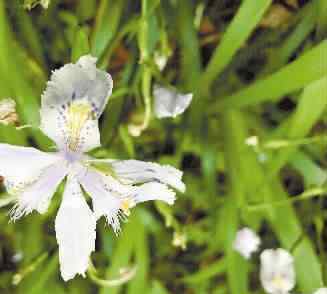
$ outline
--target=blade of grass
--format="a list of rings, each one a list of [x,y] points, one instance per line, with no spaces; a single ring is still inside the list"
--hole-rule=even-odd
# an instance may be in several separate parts
[[[116,33],[118,29],[122,15],[125,5],[125,0],[101,0],[96,17],[96,21],[92,37],[91,48],[92,55],[100,58]]]
[[[225,97],[210,106],[209,112],[214,111],[230,108],[238,108],[251,105],[255,105],[267,101],[275,101],[279,99],[284,95],[302,88],[314,81],[318,80],[327,75],[327,59],[323,57],[327,55],[327,41],[324,41],[315,47],[296,60],[270,76],[262,80],[260,80],[230,96]]]
[[[237,13],[225,32],[219,45],[215,50],[201,78],[201,82],[199,85],[200,89],[200,93],[207,93],[212,83],[230,62],[236,53],[244,44],[247,39],[253,31],[270,5],[273,0],[261,0],[257,1],[249,0],[244,0],[242,3]]]
[[[75,35],[72,49],[71,58],[72,62],[76,62],[80,57],[89,53],[90,51],[88,36],[85,28],[81,27],[83,28],[76,28],[76,32]]]

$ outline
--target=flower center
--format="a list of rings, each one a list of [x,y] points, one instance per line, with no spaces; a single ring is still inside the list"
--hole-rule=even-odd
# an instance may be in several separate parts
[[[277,275],[273,278],[272,282],[275,287],[282,290],[285,288],[285,280],[281,275]]]
[[[81,138],[81,132],[85,124],[92,116],[92,109],[88,101],[84,100],[74,101],[69,107],[68,110],[68,119],[67,124],[69,135],[69,139],[68,146],[71,151],[76,151],[78,150]]]

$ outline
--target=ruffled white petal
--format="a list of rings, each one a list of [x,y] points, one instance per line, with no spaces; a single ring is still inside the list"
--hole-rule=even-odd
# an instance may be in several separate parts
[[[186,191],[185,190],[185,185],[182,181],[183,172],[171,166],[167,165],[162,165],[155,163],[139,161],[140,160],[130,160],[114,161],[116,160],[109,162],[117,178],[124,183],[129,184],[137,184],[149,182],[160,182],[168,185],[182,192]]]
[[[106,175],[90,167],[85,175],[85,176],[79,179],[80,182],[85,190],[91,197],[95,214],[97,218],[104,216],[117,234],[120,230],[120,220],[125,219],[129,214],[129,210],[137,204],[143,202],[151,200],[160,200],[173,205],[175,198],[175,193],[164,184],[156,182],[145,183],[139,186],[135,186],[121,183],[120,181],[108,175]]]
[[[40,213],[45,213],[49,206],[50,201],[58,186],[63,180],[67,173],[67,168],[64,162],[59,160],[58,162],[47,167],[42,170],[38,177],[34,179],[32,183],[26,183],[22,188],[18,195],[17,202],[11,211],[10,215],[11,219],[15,220],[25,215],[30,213],[34,210],[36,210]]]
[[[236,237],[233,244],[233,248],[243,256],[244,258],[249,259],[253,253],[257,251],[260,245],[261,241],[259,237],[254,231],[249,228],[243,228],[237,232]]]
[[[262,284],[264,288],[267,293],[275,294],[280,293],[287,293],[294,288],[295,284],[295,271],[293,262],[293,258],[289,252],[283,249],[268,249],[263,251],[260,257],[261,264],[260,271],[260,279]]]
[[[183,113],[189,106],[193,98],[193,94],[181,94],[176,91],[166,88],[158,86],[155,86],[153,91],[154,99],[154,112],[156,117],[158,118],[175,117]]]
[[[80,178],[79,180],[86,192],[91,196],[92,200],[93,208],[96,218],[100,218],[101,216],[105,216],[108,222],[117,234],[120,230],[120,220],[123,216],[122,211],[121,211],[123,195],[129,194],[129,190],[127,186],[125,189],[125,187],[116,182],[111,178],[91,169],[89,169],[85,175],[86,176]]]
[[[96,68],[96,59],[91,56],[84,56],[75,64],[67,64],[61,68],[53,72],[52,76],[42,97],[41,116],[41,128],[49,137],[55,141],[60,149],[67,148],[72,151],[77,152],[87,151],[100,145],[99,135],[97,121],[103,111],[105,106],[112,91],[113,82],[109,74]]]
[[[83,197],[80,186],[77,181],[73,179],[69,179],[66,186],[62,202],[55,221],[56,236],[59,247],[59,253],[60,269],[62,277],[66,281],[73,278],[77,274],[84,276],[88,267],[90,254],[95,249],[96,229],[96,219]]]

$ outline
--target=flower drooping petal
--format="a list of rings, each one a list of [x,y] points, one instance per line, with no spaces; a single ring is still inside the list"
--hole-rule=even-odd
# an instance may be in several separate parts
[[[175,117],[183,113],[189,106],[192,100],[193,96],[191,93],[187,94],[181,94],[174,90],[158,86],[154,86],[153,94],[154,96],[154,112],[156,117],[160,119],[160,118]]]
[[[7,144],[0,144],[0,175],[5,178],[5,185],[7,189],[10,194],[18,194],[15,192],[18,192],[28,184],[33,182],[39,177],[41,173],[45,168],[50,166],[54,164],[60,160],[58,154],[54,153],[48,153],[42,152],[34,148],[29,147],[15,146]]]
[[[18,192],[18,197],[17,202],[11,212],[11,218],[15,220],[25,215],[30,213],[34,210],[36,210],[40,213],[44,213],[49,207],[50,201],[58,186],[60,184],[67,174],[68,170],[64,162],[62,161],[57,161],[59,162],[45,168],[40,174],[33,182],[29,183],[22,187],[20,192]]]
[[[235,240],[233,246],[235,250],[241,254],[244,258],[249,259],[253,253],[257,251],[259,247],[261,242],[259,237],[258,236],[254,231],[249,228],[243,228],[237,232]]]
[[[91,196],[94,210],[96,217],[106,216],[108,222],[117,234],[120,230],[120,220],[129,215],[130,208],[134,207],[138,203],[139,203],[151,200],[160,200],[172,205],[175,199],[175,193],[164,184],[157,182],[151,182],[143,184],[139,186],[135,186],[128,184],[122,184],[120,178],[116,179],[92,168],[89,168],[85,176],[79,179],[80,182],[87,193]]]
[[[59,253],[60,269],[62,277],[66,281],[73,278],[77,274],[84,276],[88,267],[90,254],[95,249],[96,229],[96,219],[83,197],[79,183],[71,177],[67,182],[62,202],[55,220],[55,224],[56,236],[59,247]]]
[[[116,186],[111,179],[103,174],[92,169],[89,169],[83,178],[82,176],[79,180],[85,191],[89,194],[92,199],[93,208],[96,218],[100,218],[101,216],[105,216],[108,222],[117,234],[120,230],[120,219],[122,216],[121,212],[122,202],[122,195],[117,190],[121,191],[122,193],[126,193],[127,191],[123,186],[123,189],[119,189],[121,185]]]
[[[135,187],[135,191],[132,196],[133,201],[137,204],[143,202],[153,200],[160,200],[165,202],[170,205],[174,204],[175,198],[175,192],[167,187],[167,185],[161,183],[155,182],[150,182],[137,187]]]
[[[126,160],[118,161],[112,160],[114,161],[109,161],[114,173],[123,183],[128,184],[137,184],[151,182],[160,182],[168,185],[182,192],[186,191],[185,190],[185,185],[182,181],[182,177],[183,173],[179,170],[171,166],[167,165],[161,165],[156,163],[139,161],[140,160]]]
[[[263,251],[260,257],[261,264],[260,273],[260,277],[263,287],[267,293],[276,294],[287,293],[294,288],[295,284],[295,273],[293,261],[293,258],[289,252],[283,249],[269,249]]]
[[[55,141],[60,149],[67,149],[74,152],[80,152],[87,151],[100,145],[100,139],[97,121],[102,113],[112,91],[113,82],[109,74],[96,68],[96,58],[88,55],[80,58],[76,64],[66,64],[61,68],[53,72],[52,76],[42,97],[41,116],[41,128],[49,137]]]

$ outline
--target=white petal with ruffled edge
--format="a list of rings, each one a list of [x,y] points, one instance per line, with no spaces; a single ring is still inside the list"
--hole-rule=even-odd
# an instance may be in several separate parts
[[[41,128],[50,138],[54,140],[60,149],[68,149],[74,152],[85,152],[100,145],[100,139],[97,122],[98,119],[102,113],[110,95],[111,95],[113,83],[110,75],[104,71],[100,70],[96,68],[96,58],[89,56],[84,56],[75,64],[67,64],[61,68],[53,72],[52,76],[42,97],[41,116]]]
[[[117,180],[110,176],[102,173],[92,168],[90,168],[87,172],[84,177],[80,178],[79,180],[85,190],[92,198],[94,212],[97,217],[106,216],[108,222],[113,228],[116,233],[120,231],[120,220],[129,215],[129,210],[137,204],[143,202],[151,200],[160,200],[173,205],[175,198],[175,193],[164,184],[156,182],[147,183],[137,186],[122,184]]]
[[[36,210],[40,213],[46,212],[49,206],[51,198],[56,191],[58,186],[66,176],[68,171],[67,167],[64,161],[58,161],[58,162],[47,167],[42,170],[40,174],[33,182],[26,184],[21,189],[21,191],[18,195],[17,202],[11,211],[10,215],[11,219],[15,220]]]
[[[122,201],[123,194],[129,194],[128,187],[124,187],[118,183],[106,176],[90,168],[85,175],[86,176],[80,178],[79,180],[85,190],[90,196],[92,199],[93,209],[97,219],[104,215],[116,234],[120,231],[120,220],[123,216],[121,211]]]
[[[66,281],[73,278],[77,274],[84,276],[89,264],[89,259],[91,252],[95,250],[96,228],[96,219],[83,197],[80,186],[75,179],[68,179],[60,208],[56,217],[55,224],[56,236],[59,247],[59,253],[60,269],[62,277]]]
[[[181,94],[174,90],[162,87],[155,85],[153,90],[154,102],[154,112],[156,117],[160,119],[160,118],[175,117],[183,113],[189,106],[193,98],[193,94]]]
[[[183,172],[171,166],[167,165],[162,165],[155,163],[136,160],[111,160],[113,161],[108,161],[118,179],[127,184],[136,184],[150,182],[160,182],[168,185],[182,192],[186,191],[185,190],[185,185],[182,181]]]

